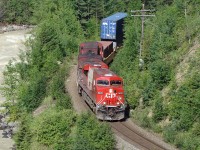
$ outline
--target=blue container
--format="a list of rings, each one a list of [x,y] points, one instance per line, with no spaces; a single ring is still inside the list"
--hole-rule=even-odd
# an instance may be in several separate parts
[[[127,17],[127,13],[117,12],[119,13],[116,13],[106,18],[102,19],[101,26],[101,40],[104,41],[112,41],[117,42],[117,46],[118,45],[122,44],[123,40],[123,30],[124,18]]]

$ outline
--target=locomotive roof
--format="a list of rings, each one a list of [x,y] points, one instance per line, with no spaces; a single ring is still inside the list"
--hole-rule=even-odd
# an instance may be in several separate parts
[[[107,66],[105,63],[98,59],[92,58],[93,59],[89,59],[85,60],[85,59],[81,61],[80,59],[79,64],[79,68],[83,68],[85,65],[94,66],[99,66],[100,68],[100,66],[104,67]]]
[[[90,54],[79,54],[78,59],[79,61],[83,61],[84,60],[85,62],[86,59],[89,60],[93,61],[99,59],[97,60],[102,60],[102,57],[99,55],[88,53]]]
[[[97,65],[105,65],[105,63],[101,61],[94,61],[96,62],[92,61],[85,61],[87,62],[83,62],[83,65],[89,64],[94,66]]]
[[[80,46],[83,47],[85,48],[83,49],[96,49],[98,46],[98,42],[84,42],[83,44],[82,42]]]
[[[113,72],[108,69],[102,68],[104,69],[100,68],[99,69],[95,69],[95,71],[98,77],[120,77],[118,76]]]

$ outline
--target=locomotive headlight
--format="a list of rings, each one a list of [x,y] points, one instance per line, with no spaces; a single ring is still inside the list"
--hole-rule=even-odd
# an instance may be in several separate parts
[[[118,105],[121,103],[117,102],[117,106]]]
[[[118,96],[118,100],[122,100],[122,97]]]
[[[104,105],[106,105],[106,102],[103,102]]]

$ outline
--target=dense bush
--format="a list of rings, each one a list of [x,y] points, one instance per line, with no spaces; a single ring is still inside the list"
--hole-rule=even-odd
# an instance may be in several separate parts
[[[30,19],[32,16],[34,7],[34,3],[36,3],[39,1],[37,0],[1,0],[2,6],[1,5],[2,15],[2,21],[8,23],[26,24],[30,24]],[[0,18],[1,20],[1,16]]]
[[[33,123],[31,125],[32,134],[33,134],[36,141],[41,144],[47,147],[54,149],[68,149],[69,145],[72,144],[71,141],[72,140],[70,136],[72,131],[71,130],[74,125],[75,125],[76,117],[71,110],[67,110],[57,111],[58,110],[51,108],[53,109],[49,109],[44,112],[39,116],[35,118]]]
[[[59,71],[59,72],[56,73],[53,77],[50,83],[49,88],[49,96],[50,94],[55,101],[56,99],[56,106],[60,109],[68,109],[72,108],[72,105],[71,100],[67,92],[66,93],[65,84],[65,79],[66,73],[68,73],[69,66],[67,66],[71,63],[63,65]]]
[[[35,109],[40,105],[42,101],[45,96],[46,92],[46,80],[44,76],[38,73],[36,73],[34,78],[32,78],[30,82],[25,82],[19,86],[18,92],[18,96],[17,99],[19,103],[19,107],[23,108],[29,112],[31,112]]]
[[[171,78],[171,71],[170,64],[169,64],[165,61],[158,60],[158,61],[153,62],[150,66],[150,73],[152,80],[152,81],[156,87],[156,88],[160,90],[163,89],[164,86],[168,84]]]
[[[180,120],[179,121],[179,123],[177,125],[177,129],[180,130],[188,131],[192,126],[195,122],[199,122],[200,110],[199,111],[200,104],[200,100],[199,102],[200,96],[200,83],[199,78],[200,80],[200,74],[199,72],[195,72],[192,76],[190,76],[188,80],[176,91],[172,97],[172,101],[170,104],[170,113],[172,117],[172,118]]]
[[[19,125],[19,128],[17,132],[14,136],[14,138],[16,145],[17,149],[27,150],[31,148],[30,145],[32,137],[32,133],[31,133],[32,131],[30,130],[30,126],[32,118],[30,114],[23,113],[22,115],[21,113],[21,117],[20,121],[21,121]]]
[[[156,122],[158,122],[164,119],[164,117],[168,116],[167,115],[167,111],[164,105],[162,96],[158,93],[154,98],[156,100],[154,100],[153,115],[153,120]]]
[[[77,122],[76,133],[74,149],[77,150],[89,150],[87,149],[94,150],[92,149],[97,150],[95,149],[102,150],[113,150],[115,146],[115,142],[114,137],[109,126],[105,123],[99,123],[94,116],[90,116],[92,115],[88,113],[87,114],[83,114],[78,118]]]

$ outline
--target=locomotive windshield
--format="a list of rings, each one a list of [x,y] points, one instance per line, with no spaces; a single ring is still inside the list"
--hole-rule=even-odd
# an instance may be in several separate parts
[[[111,80],[110,83],[110,85],[121,85],[122,83],[122,81],[120,80]]]
[[[105,86],[110,85],[115,86],[122,85],[122,81],[120,80],[111,80],[110,82],[107,80],[97,80],[97,85],[101,86]]]
[[[97,80],[97,85],[104,86],[109,85],[109,81],[107,80]]]

